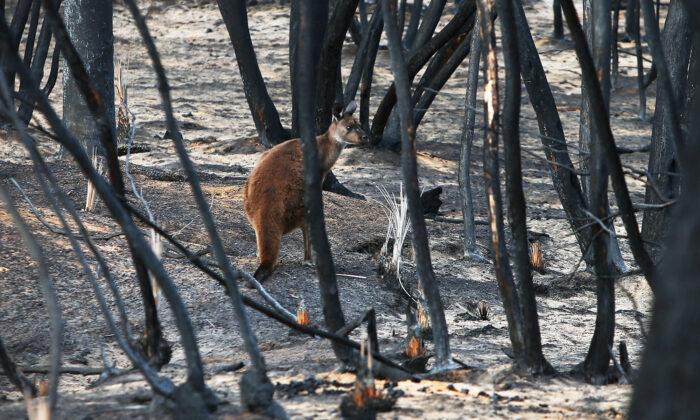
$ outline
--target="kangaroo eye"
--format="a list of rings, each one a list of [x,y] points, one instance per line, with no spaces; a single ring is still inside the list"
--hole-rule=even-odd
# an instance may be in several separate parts
[[[350,126],[346,126],[346,130],[351,131],[352,129],[352,127]]]

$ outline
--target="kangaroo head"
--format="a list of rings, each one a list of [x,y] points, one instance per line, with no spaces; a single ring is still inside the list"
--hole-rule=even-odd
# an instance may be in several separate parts
[[[351,144],[358,145],[362,145],[367,143],[368,139],[367,135],[365,134],[356,118],[352,116],[358,105],[353,101],[351,101],[342,112],[334,112],[333,121],[328,131],[331,138],[343,145]]]

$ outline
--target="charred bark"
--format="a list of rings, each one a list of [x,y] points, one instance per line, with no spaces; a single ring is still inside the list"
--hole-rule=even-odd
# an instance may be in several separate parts
[[[444,8],[446,0],[431,0],[425,13],[420,26],[416,34],[416,38],[410,45],[409,51],[415,51],[416,49],[421,47],[430,40],[438,24]]]
[[[426,227],[420,203],[417,171],[415,129],[413,122],[413,113],[410,101],[410,80],[395,17],[396,5],[396,0],[382,0],[382,7],[386,28],[386,33],[389,43],[394,81],[397,88],[398,110],[401,126],[402,148],[402,162],[403,184],[406,191],[410,221],[413,230],[412,237],[415,253],[415,258],[418,274],[427,305],[434,338],[436,358],[434,370],[440,371],[454,367],[451,356],[448,333],[443,306],[432,267],[430,256]]]
[[[607,114],[609,117],[609,106],[611,85],[610,78],[610,59],[611,52],[610,47],[611,41],[610,0],[585,0],[583,4],[584,10],[584,32],[588,43],[591,47],[597,75],[602,91]],[[591,121],[589,96],[586,90],[586,86],[582,84],[581,89],[582,102],[580,115],[581,125],[579,129],[579,137],[580,169],[582,173],[589,173],[591,164],[591,144],[596,141],[599,134],[594,128]],[[607,248],[613,263],[618,272],[623,273],[628,271],[621,253],[617,237],[611,235],[607,238],[610,242]],[[584,197],[590,197],[589,184],[591,178],[583,176],[581,181]],[[601,197],[606,208],[606,214],[610,213],[609,203],[606,195]],[[609,230],[614,231],[613,219],[606,222]]]
[[[411,9],[411,17],[407,28],[404,35],[403,42],[404,49],[408,50],[415,41],[423,9],[423,0],[414,0]]]
[[[628,236],[630,247],[636,261],[653,291],[656,286],[657,275],[656,268],[652,262],[644,246],[640,233],[619,157],[617,153],[614,138],[611,130],[601,89],[597,79],[594,64],[576,13],[572,0],[561,0],[564,14],[571,33],[582,70],[583,81],[588,87],[591,104],[593,126],[599,131],[601,143],[604,150],[619,210]]]
[[[278,112],[268,93],[259,67],[249,31],[246,4],[246,0],[217,0],[218,6],[227,29],[233,46],[238,66],[243,82],[245,94],[258,135],[258,142],[268,147],[272,146],[290,138],[289,133],[282,127]]]
[[[383,21],[381,12],[378,9],[373,15],[368,25],[368,29],[363,37],[346,84],[344,95],[344,104],[347,104],[354,100],[362,77],[367,64],[370,61],[374,62],[376,56],[378,44],[383,30]],[[368,57],[370,52],[374,52],[374,57]]]
[[[543,355],[537,310],[530,266],[529,245],[527,234],[525,197],[522,184],[520,141],[519,131],[520,127],[520,112],[521,92],[520,69],[517,36],[513,6],[511,0],[496,0],[496,6],[501,23],[502,43],[505,67],[506,87],[505,103],[503,109],[503,120],[504,156],[506,175],[506,194],[508,201],[508,214],[512,234],[515,281],[519,294],[520,307],[513,308],[522,312],[523,366],[529,374],[539,374],[551,369]],[[503,261],[507,264],[507,258]]]
[[[300,18],[306,23],[300,27],[299,34],[298,57],[296,62],[299,87],[299,111],[305,179],[305,216],[311,242],[316,255],[316,264],[324,316],[328,329],[335,332],[346,325],[340,301],[333,258],[325,229],[321,191],[321,175],[314,123],[316,112],[316,86],[318,79],[317,65],[321,52],[324,28],[328,11],[328,1],[300,0],[299,5]],[[346,347],[333,342],[333,349],[340,363],[350,367],[353,363],[351,351]]]
[[[500,294],[503,301],[514,358],[518,368],[525,370],[525,341],[519,293],[514,282],[505,241],[505,235],[498,163],[498,139],[499,117],[498,77],[495,28],[492,18],[492,7],[488,0],[477,0],[480,32],[484,51],[483,64],[485,124],[483,159],[485,188],[488,199],[488,205],[491,246],[495,272]]]
[[[436,35],[421,47],[416,49],[406,57],[409,87],[417,73],[440,48],[458,34],[468,20],[476,11],[474,0],[466,0],[460,4],[460,8],[450,22]],[[392,83],[377,109],[372,123],[370,136],[373,146],[379,146],[382,141],[383,133],[396,102],[396,94],[395,85]],[[388,147],[398,139],[390,139],[387,145]]]
[[[419,99],[413,103],[416,109],[414,115],[414,124],[417,128],[437,95],[444,85],[461,64],[469,53],[471,47],[470,36],[471,32],[468,32],[455,48],[449,58],[440,68],[435,74],[423,83],[420,83],[416,89],[416,94],[420,94]]]
[[[339,78],[342,47],[349,26],[357,7],[358,0],[346,0],[338,2],[331,14],[325,33],[319,64],[317,88],[317,98],[316,129],[317,135],[325,132],[329,125],[331,120],[337,84],[342,82]],[[339,104],[343,106],[347,104]]]
[[[659,284],[654,304],[649,337],[642,359],[642,364],[636,382],[628,418],[640,419],[675,418],[700,418],[700,408],[697,397],[700,393],[700,384],[697,380],[697,373],[700,369],[700,308],[700,275],[696,262],[700,256],[700,214],[698,210],[700,191],[700,167],[696,165],[682,166],[682,194],[673,219],[673,226],[667,242],[668,249],[661,268],[665,280]],[[700,160],[700,119],[689,119],[687,146],[679,152],[692,162]],[[696,2],[684,1],[694,33],[694,45],[700,45],[700,5]],[[700,115],[700,109],[697,89],[693,94],[693,107],[688,109],[688,115]],[[696,86],[700,81],[700,68],[695,67],[688,77],[689,85]]]
[[[593,266],[592,254],[587,252],[591,241],[591,228],[586,226],[589,218],[586,213],[587,205],[577,176],[573,171],[573,164],[569,155],[564,133],[551,89],[548,82],[531,34],[528,25],[520,0],[514,0],[516,26],[518,30],[518,43],[520,57],[521,75],[537,118],[541,140],[546,158],[550,161],[559,163],[550,166],[552,180],[571,227],[576,237],[579,247],[589,266]]]
[[[481,40],[478,30],[473,30],[470,37],[471,46],[467,79],[467,87],[465,97],[465,114],[460,141],[461,145],[458,178],[464,226],[464,257],[484,262],[488,261],[481,255],[476,244],[475,231],[474,211],[470,176],[471,152],[474,136],[474,129],[476,110],[476,95],[478,87],[479,62],[481,58]]]
[[[552,0],[553,16],[553,30],[552,37],[555,39],[564,39],[564,33],[562,15],[560,3],[560,0]]]
[[[676,146],[671,139],[669,115],[669,111],[662,97],[662,89],[657,89],[656,104],[648,166],[649,181],[654,187],[646,186],[645,204],[661,204],[667,201],[676,199],[680,193],[680,178]],[[681,2],[673,0],[670,7],[661,39],[662,47],[668,59],[668,69],[675,97],[682,99],[686,91],[686,83],[692,39],[687,14]],[[671,229],[671,217],[673,210],[670,206],[662,209],[645,209],[642,227],[642,235],[645,239],[659,243],[666,243],[665,238]],[[656,247],[647,247],[652,259],[656,262],[660,261],[662,250]],[[684,112],[684,102],[679,102],[680,112]]]

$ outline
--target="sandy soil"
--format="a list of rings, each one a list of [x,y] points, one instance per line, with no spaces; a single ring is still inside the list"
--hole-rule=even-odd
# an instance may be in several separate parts
[[[629,385],[592,386],[567,373],[583,360],[593,332],[596,307],[594,277],[582,268],[572,275],[580,256],[543,161],[524,154],[523,169],[530,235],[542,243],[548,273],[535,275],[544,354],[561,375],[535,379],[513,376],[504,349],[509,347],[506,321],[491,265],[462,259],[462,226],[428,220],[432,261],[444,303],[454,356],[474,368],[417,383],[401,382],[396,385],[403,393],[393,411],[379,418],[611,418],[623,416],[632,391]],[[242,188],[246,177],[263,150],[250,139],[255,135],[229,39],[215,3],[143,6],[167,70],[175,106],[191,156],[203,175],[205,192],[215,197],[213,212],[231,260],[251,273],[256,268],[255,237],[242,209]],[[369,307],[376,308],[380,347],[389,354],[404,345],[404,318],[402,301],[377,278],[375,255],[387,229],[377,185],[398,193],[400,178],[400,158],[392,152],[355,148],[344,151],[334,170],[344,184],[369,199],[361,201],[326,193],[324,197],[327,228],[337,268],[339,288],[346,318],[354,318]],[[152,150],[132,156],[133,173],[159,222],[195,250],[206,247],[208,239],[186,185],[178,174],[180,168],[170,140],[164,139],[165,124],[150,62],[124,7],[115,6],[115,55],[125,63],[130,107],[137,115],[136,141]],[[250,317],[273,381],[281,386],[275,396],[293,418],[338,418],[340,397],[350,389],[355,376],[335,372],[336,362],[328,342],[292,334],[284,327],[252,311]],[[65,323],[64,364],[102,367],[102,353],[120,369],[130,366],[104,322],[85,277],[65,237],[53,234],[38,222],[13,186],[12,195],[43,247],[61,300]],[[220,286],[178,258],[166,257],[164,261],[188,308],[208,371],[208,384],[225,403],[216,414],[223,416],[237,413],[238,385],[242,372],[216,372],[221,364],[246,359],[228,299]],[[21,366],[48,364],[48,323],[32,263],[5,210],[0,208],[0,332],[5,345]],[[461,218],[456,174],[467,63],[463,64],[436,100],[417,131],[421,188],[444,187],[442,215]],[[159,418],[163,416],[145,382],[133,372],[92,387],[97,376],[62,375],[58,413],[60,418]],[[260,5],[249,8],[251,33],[266,84],[285,125],[289,125],[288,6]],[[580,106],[579,68],[570,41],[551,41],[551,12],[548,2],[532,1],[526,11],[559,108]],[[301,265],[302,239],[298,231],[283,240],[279,266],[265,287],[286,307],[294,310],[303,299],[314,323],[323,324],[315,269]],[[615,343],[627,341],[634,367],[638,367],[643,339],[642,325],[649,320],[651,294],[642,277],[632,276],[618,280]],[[650,122],[638,120],[633,57],[620,55],[621,74],[610,107],[618,145],[642,146],[650,136]],[[25,152],[11,133],[0,131],[0,182],[10,187],[9,177],[16,179],[51,226],[60,225],[39,188]],[[98,242],[119,282],[133,325],[140,328],[140,301],[122,237]],[[71,197],[82,203],[85,187],[79,172],[70,161],[58,158],[55,144],[39,135],[41,149]],[[173,361],[163,372],[178,382],[184,380],[184,359],[168,305],[160,310],[168,339],[175,343]],[[21,395],[0,375],[0,418],[23,418]],[[532,109],[523,96],[522,147],[543,157]],[[477,218],[485,219],[480,140],[475,143],[472,171]],[[119,231],[101,204],[94,213],[82,217],[95,236]],[[391,80],[388,51],[381,49],[377,61],[373,108]],[[312,375],[317,379],[315,390],[288,395],[282,386]],[[578,112],[560,112],[568,139],[578,138]],[[483,299],[488,305],[490,320],[473,320],[465,308]],[[627,177],[634,202],[643,202],[643,183]],[[488,227],[478,226],[477,239],[482,254],[488,255]],[[623,155],[623,162],[645,168],[647,156],[639,153]],[[343,75],[347,76],[356,48],[345,43]],[[59,111],[61,94],[59,85],[51,96]],[[634,265],[626,243],[621,244],[629,267]],[[648,97],[653,110],[653,85]]]

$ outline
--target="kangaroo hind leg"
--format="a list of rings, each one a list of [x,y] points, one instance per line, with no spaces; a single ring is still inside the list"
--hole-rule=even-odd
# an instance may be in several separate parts
[[[261,283],[269,278],[273,273],[277,260],[280,247],[281,233],[274,229],[266,228],[268,229],[263,228],[259,229],[256,229],[256,234],[258,253],[260,264],[253,276]]]
[[[312,253],[309,235],[308,229],[306,223],[303,223],[301,229],[302,229],[304,244],[304,254],[303,265],[313,266],[313,262]]]

